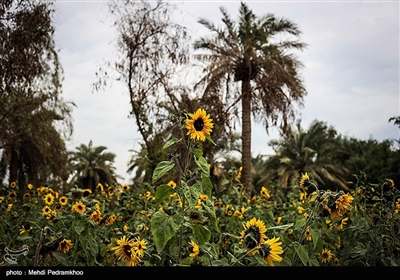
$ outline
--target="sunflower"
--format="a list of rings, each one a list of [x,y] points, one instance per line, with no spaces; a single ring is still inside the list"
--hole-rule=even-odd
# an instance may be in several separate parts
[[[241,233],[240,236],[240,240],[239,244],[244,244],[244,245],[248,250],[249,251],[265,243],[266,236],[265,233],[267,230],[264,224],[261,220],[257,219],[254,217],[243,225],[244,229]],[[253,255],[257,253],[258,251],[259,250],[255,250],[251,252]]]
[[[346,218],[342,219],[337,228],[339,229],[337,230],[343,230],[345,224],[346,226],[347,222],[349,219],[347,216]]]
[[[30,199],[31,198],[31,194],[29,192],[26,192],[25,194],[24,192],[23,199]]]
[[[99,224],[102,218],[101,216],[101,212],[100,211],[96,209],[96,210],[93,211],[89,217],[94,223]]]
[[[10,199],[16,199],[17,197],[17,196],[16,192],[9,192],[8,197]]]
[[[351,207],[351,202],[352,202],[354,198],[351,195],[347,194],[343,194],[338,197],[335,202],[334,209],[331,209],[331,214],[333,218],[341,217],[346,211],[350,211]]]
[[[169,181],[167,185],[171,187],[171,188],[175,188],[177,184],[172,180],[170,181]]]
[[[243,168],[241,165],[238,170],[236,175],[236,179],[240,179],[242,174],[242,170]]]
[[[45,202],[45,204],[49,205],[53,204],[54,200],[54,196],[50,193],[46,194],[43,198],[43,199]]]
[[[82,196],[87,198],[92,194],[92,190],[90,189],[86,189],[82,191]]]
[[[266,198],[270,198],[270,195],[268,189],[263,186],[262,187],[260,191],[260,195]]]
[[[12,183],[11,181],[10,188],[14,189],[16,186],[17,185],[15,181],[13,181]]]
[[[311,232],[309,227],[307,227],[306,232],[305,230],[304,235],[307,241],[312,241],[312,237]]]
[[[98,183],[96,188],[100,189],[101,192],[104,192],[104,188],[102,184],[100,183]]]
[[[207,136],[211,133],[213,126],[212,120],[209,115],[207,115],[205,110],[203,109],[199,109],[193,114],[189,113],[190,119],[189,117],[186,121],[186,126],[188,130],[187,135],[190,135],[190,138],[194,140],[198,140],[205,141],[206,137]]]
[[[137,255],[135,248],[136,247],[133,243],[133,241],[127,239],[125,235],[120,239],[116,241],[118,245],[111,248],[111,250],[115,250],[115,254],[118,256],[118,260],[120,260],[124,261],[126,266],[136,266],[140,263],[140,259]]]
[[[197,257],[200,255],[200,249],[198,245],[193,241],[190,241],[189,244],[193,247],[192,251],[193,252],[189,254],[189,257],[191,258],[191,262],[192,261]]]
[[[300,182],[299,184],[301,188],[304,188],[306,183],[309,179],[309,177],[307,172],[305,172],[301,177]]]
[[[279,262],[283,261],[281,256],[278,256],[284,252],[281,246],[282,242],[279,241],[280,237],[276,238],[268,239],[265,243],[261,245],[260,253],[266,263],[271,266],[274,266],[274,262]]]
[[[200,200],[204,202],[207,201],[208,197],[207,195],[203,194],[202,193],[199,197]]]
[[[68,204],[68,198],[65,196],[61,196],[59,199],[59,201],[60,205],[64,206]]]
[[[71,240],[67,239],[62,239],[64,240],[60,241],[57,249],[58,251],[62,251],[63,253],[67,253],[73,246],[73,244]]]
[[[132,241],[132,245],[134,246],[134,249],[138,258],[142,258],[144,255],[144,251],[145,251],[147,247],[147,243],[146,240],[142,239],[139,238],[141,237],[137,237]]]
[[[32,184],[28,184],[28,189],[31,189],[29,190],[33,189],[33,185]]]
[[[123,184],[121,188],[123,190],[121,191],[125,191],[124,192],[129,190],[130,188],[131,187],[127,184]]]
[[[112,214],[106,218],[105,223],[107,225],[111,225],[115,222],[116,218],[117,218],[115,214]]]
[[[20,230],[20,234],[22,234],[26,232],[30,232],[28,231],[32,230],[32,228],[31,224],[24,222],[26,223],[23,223]]]
[[[77,202],[73,205],[71,209],[73,213],[74,212],[83,213],[86,211],[86,207],[83,203],[79,201],[80,202]]]
[[[48,215],[52,212],[51,211],[50,207],[46,205],[46,206],[42,208],[42,211],[43,215]]]
[[[325,248],[321,251],[323,252],[320,254],[321,261],[324,263],[325,263],[329,262],[332,258],[332,255],[331,250],[329,250]]]

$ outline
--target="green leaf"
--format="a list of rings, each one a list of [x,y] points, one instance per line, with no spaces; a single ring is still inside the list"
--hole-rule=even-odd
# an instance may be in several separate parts
[[[93,238],[93,232],[89,233],[86,234],[88,235],[79,235],[79,241],[86,256],[86,261],[89,266],[93,266],[94,264],[94,260],[96,257],[99,251],[99,249],[95,238]]]
[[[191,186],[189,186],[183,181],[182,180],[181,185],[182,185],[183,193],[187,200],[190,207],[193,208],[197,203],[197,201],[199,197],[202,193],[202,184],[201,186],[200,182],[197,182]]]
[[[154,170],[152,179],[152,183],[154,183],[162,177],[170,170],[175,166],[175,163],[174,163],[170,161],[161,161]]]
[[[312,228],[310,228],[310,231],[314,246],[314,249],[317,245],[317,241],[318,242],[321,236],[320,231],[318,231]]]
[[[206,213],[207,213],[211,221],[211,224],[216,231],[219,232],[220,232],[220,228],[219,230],[217,223],[217,219],[214,206],[211,200],[207,199],[204,206],[203,204],[203,208]]]
[[[158,204],[169,197],[174,191],[169,185],[163,184],[159,186],[158,186],[155,193],[155,202]]]
[[[281,225],[270,227],[268,227],[268,230],[276,230],[274,229],[282,230],[286,230],[294,225],[294,223],[290,223],[288,224]]]
[[[312,255],[309,259],[308,264],[309,262],[309,266],[319,266],[319,262],[317,258],[315,257],[317,256]]]
[[[201,170],[204,175],[209,176],[210,171],[208,165],[207,160],[203,157],[201,156],[197,159],[195,156],[195,162],[197,165]]]
[[[162,251],[169,240],[175,235],[178,230],[182,225],[184,220],[183,216],[179,214],[176,214],[172,216],[168,216],[162,211],[157,211],[153,216],[151,220],[151,231],[154,238],[155,245],[158,253]]]
[[[54,251],[51,253],[53,257],[59,261],[61,265],[67,266],[70,265],[67,261],[66,256],[65,254],[59,251]]]
[[[191,227],[193,234],[194,241],[199,245],[201,245],[209,241],[211,237],[211,233],[210,230],[202,225],[198,224],[194,224],[196,225],[192,225]]]
[[[306,266],[308,261],[308,251],[306,247],[298,243],[294,243],[294,247],[297,254],[302,262],[304,266]]]
[[[163,145],[162,149],[166,149],[172,145],[176,143],[181,141],[181,139],[178,139],[174,137],[168,141]]]
[[[23,241],[27,240],[32,239],[32,235],[31,237],[28,232],[25,232],[21,234],[17,237],[18,242],[19,241]]]
[[[223,179],[221,183],[221,185],[224,185],[229,184],[230,181],[227,179]]]
[[[85,225],[86,227],[85,223],[84,223],[80,220],[76,221],[75,220],[72,224],[72,227],[77,234],[80,235],[85,229]]]
[[[206,135],[206,139],[211,143],[215,145],[217,144],[211,139],[210,135]]]
[[[198,148],[197,148],[193,150],[195,151],[194,152],[195,158],[198,158],[202,156],[203,154],[202,150]]]
[[[295,222],[295,227],[294,229],[296,230],[302,227],[306,224],[306,218],[303,216],[298,216]]]
[[[202,181],[205,187],[205,194],[209,197],[211,197],[212,196],[212,192],[213,186],[211,181],[208,176],[207,176],[203,174],[202,177]]]

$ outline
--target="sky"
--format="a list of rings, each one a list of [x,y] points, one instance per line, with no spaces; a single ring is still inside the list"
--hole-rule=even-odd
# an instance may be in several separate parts
[[[259,17],[271,13],[278,17],[282,17],[297,24],[302,33],[300,38],[308,47],[295,55],[304,65],[301,74],[307,93],[304,99],[304,107],[299,109],[297,116],[301,121],[301,126],[307,130],[312,121],[317,120],[325,122],[343,136],[353,137],[362,140],[374,139],[378,141],[389,139],[399,139],[399,129],[389,118],[400,115],[399,62],[399,35],[400,31],[399,8],[399,1],[245,1],[249,8]],[[64,71],[63,98],[76,104],[72,113],[74,128],[72,139],[67,142],[67,149],[73,151],[81,144],[88,145],[92,139],[94,146],[106,146],[108,151],[116,154],[115,165],[117,172],[123,178],[119,183],[131,183],[132,174],[126,173],[127,165],[132,154],[129,150],[136,150],[140,148],[141,136],[137,131],[134,119],[128,117],[130,109],[129,98],[120,85],[110,85],[105,91],[93,92],[92,85],[96,80],[95,72],[106,62],[112,60],[116,52],[115,41],[117,32],[112,25],[113,18],[109,15],[107,1],[78,1],[56,0],[54,18],[56,46],[59,50],[59,57]],[[218,25],[222,25],[220,7],[224,6],[233,19],[237,19],[240,1],[170,1],[177,5],[179,12],[175,19],[186,25],[193,40],[208,34],[207,29],[198,22],[199,18],[204,18]],[[261,124],[253,123],[252,134],[252,156],[272,154],[272,150],[267,142],[280,138],[277,128],[271,128],[267,133]]]

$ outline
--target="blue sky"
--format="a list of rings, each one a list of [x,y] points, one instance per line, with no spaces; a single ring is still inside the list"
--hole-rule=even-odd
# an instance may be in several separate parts
[[[299,110],[298,117],[302,119],[302,127],[306,129],[313,120],[318,119],[334,127],[340,134],[363,140],[371,138],[381,141],[387,139],[399,139],[399,130],[392,122],[388,122],[389,118],[400,115],[399,66],[399,1],[386,1],[245,1],[255,14],[259,16],[271,13],[290,20],[297,24],[302,32],[301,40],[309,46],[297,55],[304,65],[302,76],[308,94],[304,100],[304,107]],[[67,143],[68,150],[72,150],[82,143],[87,145],[91,139],[95,146],[105,145],[108,151],[117,154],[115,165],[119,174],[125,178],[122,183],[130,183],[130,176],[126,174],[127,164],[131,155],[129,150],[138,148],[142,137],[137,133],[134,120],[129,118],[129,98],[121,85],[111,84],[106,91],[92,92],[92,85],[96,80],[95,73],[104,61],[112,60],[115,53],[115,39],[116,33],[112,26],[112,17],[108,14],[107,1],[67,1],[57,0],[55,4],[55,37],[65,78],[63,85],[63,99],[77,103],[73,113],[75,131],[72,140]],[[204,18],[221,25],[220,5],[225,7],[233,19],[237,18],[240,1],[173,1],[179,9],[176,20],[187,26],[193,40],[207,34],[207,30],[196,21],[200,18]],[[270,129],[268,135],[260,124],[253,123],[252,150],[253,156],[272,153],[268,143],[271,139],[278,139],[277,129]]]

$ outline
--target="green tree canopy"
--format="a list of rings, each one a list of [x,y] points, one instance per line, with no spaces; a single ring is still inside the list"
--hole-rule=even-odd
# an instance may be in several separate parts
[[[62,68],[59,63],[58,56],[53,36],[54,30],[51,17],[53,13],[51,1],[37,1],[33,0],[25,1],[12,0],[8,1],[1,1],[0,6],[0,144],[0,181],[18,182],[20,188],[28,183],[39,184],[52,180],[62,182],[68,177],[66,166],[67,157],[64,138],[70,136],[73,130],[71,114],[73,103],[63,101],[61,94]]]
[[[118,177],[115,172],[115,168],[113,165],[116,155],[110,152],[106,152],[107,147],[103,146],[93,146],[92,139],[88,145],[82,144],[76,147],[76,151],[68,151],[68,166],[71,176],[69,180],[69,187],[76,185],[81,188],[86,188],[94,190],[99,183],[105,186],[115,186]]]

